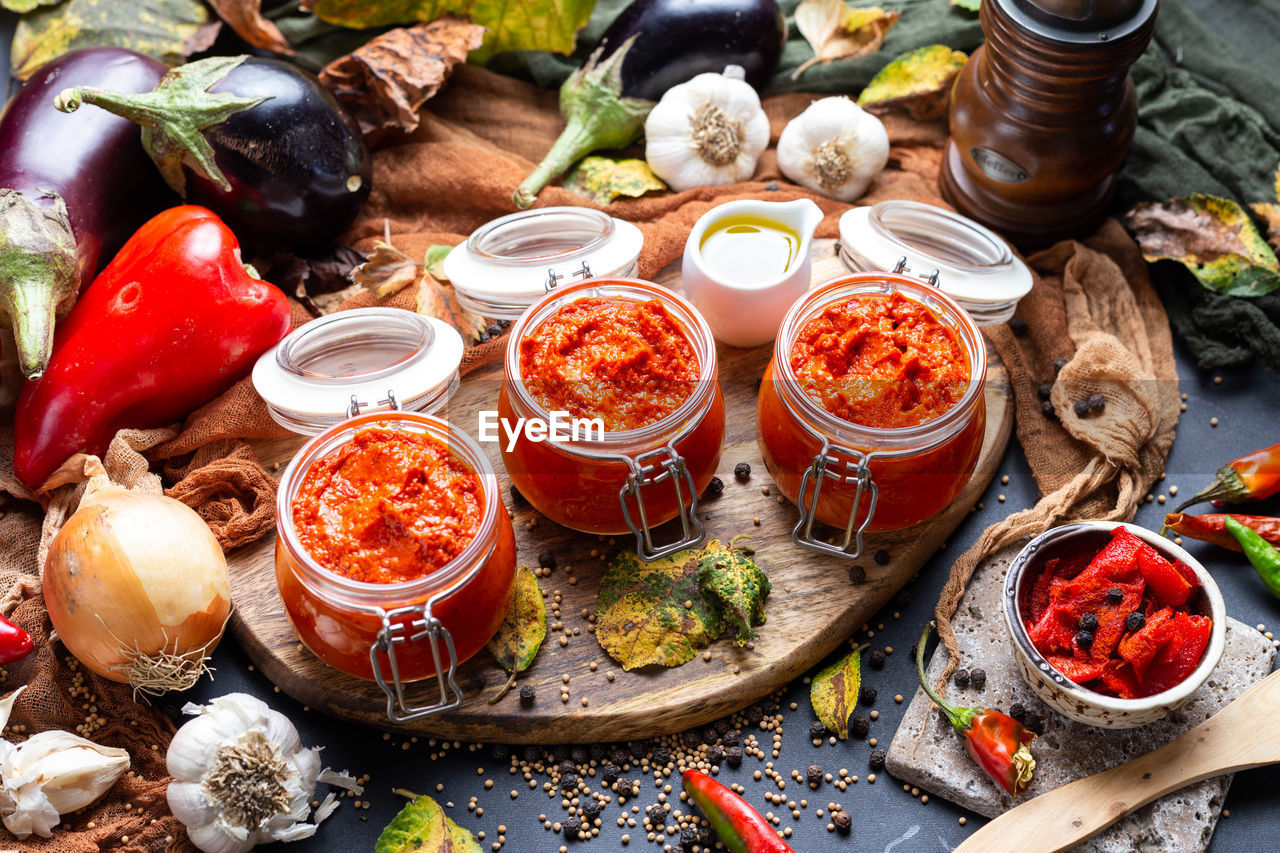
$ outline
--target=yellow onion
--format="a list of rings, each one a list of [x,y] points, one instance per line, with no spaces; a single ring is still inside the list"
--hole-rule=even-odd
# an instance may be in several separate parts
[[[130,491],[111,485],[104,476],[92,479],[79,508],[52,541],[43,575],[43,592],[51,621],[65,647],[91,671],[152,695],[191,687],[207,669],[206,660],[218,643],[230,612],[231,598],[226,560],[216,539],[199,515],[180,501],[158,494]]]

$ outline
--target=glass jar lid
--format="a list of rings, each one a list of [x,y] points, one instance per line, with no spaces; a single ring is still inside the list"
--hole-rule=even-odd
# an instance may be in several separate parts
[[[276,422],[296,433],[316,434],[356,414],[379,406],[431,413],[440,409],[458,387],[463,344],[460,334],[446,322],[396,308],[358,308],[327,315],[298,328],[257,360],[252,374],[254,386],[267,403],[269,413]]]
[[[636,226],[593,209],[565,206],[528,210],[494,219],[472,233],[466,242],[454,248],[444,260],[444,272],[454,286],[462,306],[482,316],[499,319],[514,319],[553,286],[592,276],[630,276],[634,271],[644,237]]]
[[[855,272],[898,272],[926,280],[954,298],[980,325],[999,324],[1011,318],[1019,301],[1032,287],[1032,276],[1026,264],[1013,254],[1006,242],[986,227],[957,213],[923,203],[893,199],[868,207],[855,207],[840,217],[840,256],[846,267]]]

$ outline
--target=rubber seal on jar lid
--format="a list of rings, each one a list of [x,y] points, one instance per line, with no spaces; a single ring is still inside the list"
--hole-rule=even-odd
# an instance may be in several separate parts
[[[930,281],[936,272],[936,286],[963,306],[978,325],[991,325],[1005,322],[1012,317],[1018,302],[1032,287],[1032,276],[1026,264],[1014,254],[1005,241],[989,229],[960,214],[918,202],[897,200],[851,209],[839,218],[840,256],[846,267],[853,271],[894,271],[903,263],[902,273]]]
[[[633,276],[644,238],[637,226],[592,209],[563,206],[523,211],[494,219],[472,233],[466,242],[454,248],[444,260],[444,273],[453,285],[462,307],[486,317],[515,320],[551,287],[592,276]]]
[[[464,342],[455,328],[438,319],[395,308],[357,308],[324,316],[296,329],[256,362],[252,376],[255,388],[266,402],[273,420],[295,433],[316,434],[348,418],[354,410],[364,412],[381,407],[433,413],[442,407],[457,389]]]

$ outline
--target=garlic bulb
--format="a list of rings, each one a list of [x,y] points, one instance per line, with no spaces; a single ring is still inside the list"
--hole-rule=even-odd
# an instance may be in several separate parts
[[[86,807],[105,793],[130,767],[130,758],[126,750],[102,746],[66,731],[52,730],[39,733],[17,745],[0,739],[0,811],[5,827],[20,840],[33,834],[49,838],[61,815]],[[14,702],[25,687],[24,685],[0,703],[0,729],[6,724]]]
[[[681,191],[701,186],[721,185],[748,180],[755,171],[757,160],[769,142],[769,124],[756,92],[745,80],[743,68],[729,65],[723,74],[704,73],[668,90],[645,120],[646,159],[651,169],[674,190]]]
[[[815,101],[785,127],[779,139],[777,153],[780,170],[790,181],[840,201],[851,202],[862,196],[873,178],[884,168],[888,160],[889,142],[886,130],[878,118],[865,111],[849,98],[837,95]]]
[[[318,824],[337,807],[331,792],[315,812],[316,823],[306,823],[316,782],[328,782],[362,794],[362,789],[350,776],[320,769],[319,748],[302,748],[298,732],[289,719],[256,698],[239,692],[218,697],[204,707],[189,702],[182,711],[197,716],[176,732],[166,756],[168,770],[175,780],[166,791],[171,812],[185,825],[191,842],[205,853],[244,853],[258,844],[296,840],[314,835]]]

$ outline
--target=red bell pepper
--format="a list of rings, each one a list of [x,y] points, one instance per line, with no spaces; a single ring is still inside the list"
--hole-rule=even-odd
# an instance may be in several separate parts
[[[780,838],[776,829],[761,815],[730,789],[700,771],[690,769],[684,771],[682,778],[683,786],[690,799],[698,805],[730,853],[794,853],[793,849]]]
[[[281,291],[245,270],[236,237],[214,213],[198,206],[179,206],[160,213],[141,227],[83,293],[68,317],[58,325],[51,359],[43,376],[22,389],[15,417],[14,471],[27,487],[37,489],[58,466],[78,451],[101,455],[120,428],[152,428],[175,423],[223,392],[249,372],[258,356],[282,339],[290,328],[290,307]]]

